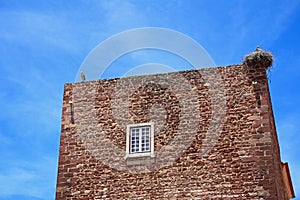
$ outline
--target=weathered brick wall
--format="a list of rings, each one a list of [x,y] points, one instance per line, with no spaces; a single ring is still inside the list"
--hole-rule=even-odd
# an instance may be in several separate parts
[[[281,173],[280,156],[265,70],[261,68],[253,69],[242,65],[177,72],[173,73],[74,83],[65,85],[63,104],[62,125],[56,199],[286,199]],[[155,150],[157,157],[149,162],[138,160],[139,165],[129,163],[124,159],[126,143],[126,124],[149,122],[155,122]],[[180,146],[188,143],[175,143],[167,153],[163,154],[164,147],[179,139],[188,140],[190,136],[188,131],[180,137],[181,132],[197,127],[190,143],[183,152]],[[217,135],[216,140],[206,136],[209,130],[217,130],[220,125],[214,119],[214,110],[224,111],[223,121],[220,134],[212,133]],[[223,86],[224,91],[225,105],[221,103],[222,99],[217,96],[213,99],[210,90],[216,90],[218,84]],[[219,83],[211,82],[213,86],[209,85],[203,75],[218,73],[220,78]],[[190,97],[186,98],[177,94],[191,88],[192,92],[186,91]],[[196,109],[191,110],[188,116],[184,110],[186,105]],[[200,153],[207,145],[212,147],[206,154]],[[172,154],[181,151],[172,161]],[[183,79],[187,81],[189,87],[184,81],[177,83]],[[213,101],[216,105],[212,108]],[[209,141],[205,142],[206,137]]]

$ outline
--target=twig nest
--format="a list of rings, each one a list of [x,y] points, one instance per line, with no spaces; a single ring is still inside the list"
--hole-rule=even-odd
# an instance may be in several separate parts
[[[256,51],[255,51],[245,56],[243,60],[243,64],[245,64],[248,66],[254,67],[258,67],[260,66],[265,68],[266,69],[272,66],[273,60],[273,56],[270,52],[262,50],[258,47],[257,46]]]

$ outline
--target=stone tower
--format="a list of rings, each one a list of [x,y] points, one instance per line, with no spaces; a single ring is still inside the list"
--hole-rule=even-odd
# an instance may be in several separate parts
[[[256,60],[255,56],[261,56],[261,52],[247,56],[242,64],[229,66],[151,75],[71,83],[65,84],[64,93],[56,199],[238,199],[288,199],[294,197],[287,164],[282,164],[274,120],[266,72],[268,65],[260,60]]]

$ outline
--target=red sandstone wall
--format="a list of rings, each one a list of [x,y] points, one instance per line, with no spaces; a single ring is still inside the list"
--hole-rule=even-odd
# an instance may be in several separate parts
[[[249,69],[242,65],[188,71],[165,74],[125,78],[120,86],[120,79],[113,79],[69,84],[65,85],[62,120],[62,127],[56,199],[286,199],[281,173],[279,150],[266,77],[264,69]],[[140,123],[153,121],[155,125],[155,152],[159,152],[154,160],[141,160],[130,162],[124,159],[124,155],[126,143],[126,123]],[[171,143],[181,134],[177,131],[189,130],[190,124],[195,124],[196,131],[192,141],[187,148],[172,160],[172,152],[176,153],[180,147],[172,149],[166,154],[160,154],[165,146]],[[219,97],[212,99],[210,91],[219,89],[209,86],[204,76],[213,72],[219,74],[221,83],[224,87],[225,109]],[[216,139],[207,137],[207,131],[212,130],[218,130],[219,123],[214,122],[214,110],[226,111],[219,135],[212,131]],[[187,87],[184,83],[178,84],[182,77],[188,82],[192,90],[190,99],[182,98],[174,91],[175,87]],[[183,111],[186,104],[199,109],[193,110],[188,117]],[[201,154],[201,150],[210,145],[212,147],[207,154]],[[169,81],[167,85],[159,84],[165,77]],[[125,107],[129,108],[127,113],[121,109]],[[187,132],[181,139],[189,138]],[[216,107],[212,108],[213,100]],[[125,91],[134,91],[129,93]]]

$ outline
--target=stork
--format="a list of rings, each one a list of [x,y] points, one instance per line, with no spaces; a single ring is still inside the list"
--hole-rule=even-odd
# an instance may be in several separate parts
[[[255,50],[258,51],[262,51],[262,49],[258,46],[257,45]]]

